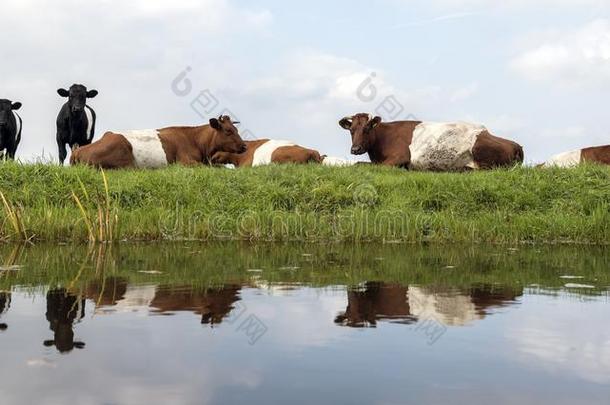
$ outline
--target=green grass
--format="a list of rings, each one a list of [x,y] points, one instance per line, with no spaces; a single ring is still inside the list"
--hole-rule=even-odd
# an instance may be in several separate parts
[[[222,169],[174,167],[159,171],[107,171],[108,190],[100,171],[84,167],[64,168],[48,165],[23,165],[7,163],[0,166],[0,190],[6,201],[0,207],[0,241],[30,240],[75,242],[93,240],[217,240],[232,239],[266,241],[337,241],[521,243],[569,243],[608,244],[610,240],[610,168],[590,166],[570,170],[522,168],[489,172],[463,173],[415,173],[380,167],[329,168],[318,166],[280,166],[232,171]]]
[[[583,295],[607,295],[610,278],[607,265],[610,261],[610,251],[604,247],[594,247],[577,245],[510,248],[496,245],[454,245],[450,246],[430,245],[387,245],[280,243],[253,244],[241,242],[203,243],[178,243],[70,245],[62,246],[45,244],[24,246],[16,245],[0,245],[0,291],[9,291],[15,287],[58,286],[81,291],[91,284],[102,284],[104,280],[120,279],[130,284],[152,284],[178,288],[186,286],[201,290],[232,284],[242,285],[279,284],[311,285],[315,287],[356,286],[368,281],[376,281],[405,285],[418,285],[465,289],[479,285],[517,288],[531,288],[541,292],[553,294],[569,283],[593,285],[593,289],[571,289],[572,293]],[[561,276],[579,276],[576,280],[565,279]],[[19,266],[17,271],[6,271],[15,266]]]

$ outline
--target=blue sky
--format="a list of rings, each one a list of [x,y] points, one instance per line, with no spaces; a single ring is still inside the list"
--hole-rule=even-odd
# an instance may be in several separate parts
[[[56,156],[54,120],[62,102],[55,90],[79,81],[101,92],[91,103],[99,115],[97,137],[107,130],[155,128],[177,124],[196,125],[204,121],[189,105],[205,89],[219,102],[212,115],[228,107],[243,123],[242,128],[260,137],[289,139],[331,155],[348,156],[350,138],[336,123],[342,116],[359,112],[374,112],[390,96],[403,107],[399,119],[411,114],[421,120],[446,121],[466,120],[485,124],[495,134],[517,140],[525,146],[528,161],[541,161],[558,152],[610,142],[610,117],[606,109],[610,78],[610,0],[508,0],[501,2],[466,0],[291,1],[193,0],[130,0],[54,1],[24,0],[4,5],[0,21],[6,34],[2,40],[0,72],[4,85],[0,97],[23,102],[24,138],[18,156],[27,160],[43,154]],[[192,68],[187,77],[193,87],[189,95],[179,96],[172,89],[172,81],[187,67]],[[373,72],[376,95],[371,101],[358,96],[358,88]],[[386,109],[382,114],[387,121],[395,117]]]

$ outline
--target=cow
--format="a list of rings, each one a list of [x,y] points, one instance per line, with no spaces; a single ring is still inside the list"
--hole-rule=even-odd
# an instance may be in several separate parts
[[[56,91],[63,98],[68,98],[68,100],[62,107],[58,115],[56,122],[57,132],[56,137],[59,153],[59,160],[61,165],[63,165],[67,156],[66,143],[73,152],[80,147],[88,145],[92,143],[94,137],[96,121],[96,113],[91,107],[87,105],[87,99],[95,98],[98,94],[98,90],[88,90],[84,85],[74,84],[68,90],[61,88]]]
[[[47,294],[47,307],[46,318],[49,323],[50,329],[54,334],[54,339],[44,341],[44,347],[50,347],[55,346],[60,353],[68,353],[75,349],[84,349],[85,343],[79,341],[75,341],[73,328],[75,323],[77,323],[85,316],[85,300],[70,293],[65,289],[62,288],[50,290]]]
[[[14,159],[19,144],[21,140],[22,128],[22,118],[15,112],[23,106],[20,102],[13,102],[9,100],[3,99],[0,102],[0,158],[4,157],[5,151],[7,158]]]
[[[339,124],[342,128],[351,132],[352,142],[351,154],[356,155],[368,154],[372,163],[389,166],[417,170],[444,171],[456,171],[497,168],[511,166],[524,161],[523,147],[514,142],[494,136],[483,126],[461,122],[451,123],[435,123],[416,121],[406,121],[382,123],[382,117],[361,113],[340,120]]]
[[[324,166],[339,167],[348,167],[357,165],[366,164],[366,162],[361,162],[353,160],[350,160],[338,157],[326,156],[322,156],[322,163]]]
[[[11,298],[11,293],[4,292],[0,292],[0,316],[4,314],[10,308]],[[8,329],[8,325],[5,323],[0,323],[0,332],[6,331]]]
[[[246,141],[247,151],[241,154],[226,152],[218,152],[213,156],[212,161],[215,164],[232,164],[236,167],[255,167],[273,164],[284,164],[293,163],[297,164],[318,163],[322,163],[322,158],[317,151],[299,146],[289,141],[263,139],[254,141]]]
[[[610,145],[593,147],[560,154],[553,157],[541,167],[555,167],[570,168],[578,166],[583,163],[594,163],[606,165],[610,165]]]
[[[489,285],[481,285],[470,288],[457,290],[430,286],[406,286],[381,282],[366,282],[361,289],[348,292],[348,305],[346,311],[339,314],[335,319],[336,325],[357,328],[375,328],[379,322],[387,322],[407,325],[419,322],[438,324],[440,326],[466,326],[495,313],[497,309],[515,305],[523,294],[523,289],[517,288],[501,288]]]
[[[415,322],[416,318],[412,315],[407,298],[407,294],[408,288],[398,285],[379,282],[367,282],[363,289],[348,292],[348,305],[346,311],[338,315],[335,319],[335,324],[356,328],[361,328],[376,327],[378,321],[387,321],[404,324],[410,324]]]
[[[108,132],[98,141],[90,145],[76,149],[71,158],[71,164],[85,164],[104,169],[121,169],[126,168],[149,169],[158,169],[174,164],[180,164],[186,166],[209,165],[213,155],[218,152],[243,153],[247,148],[231,118],[227,116],[220,116],[209,120],[209,125],[194,127],[171,127],[155,130],[117,131]]]
[[[215,288],[211,288],[200,291],[191,287],[170,288],[160,288],[151,304],[152,311],[157,314],[169,314],[186,311],[196,314],[201,316],[201,324],[214,327],[223,323],[223,322],[235,308],[240,299],[241,286],[233,284],[229,284]]]

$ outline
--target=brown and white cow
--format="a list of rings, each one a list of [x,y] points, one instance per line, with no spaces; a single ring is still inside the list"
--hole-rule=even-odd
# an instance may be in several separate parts
[[[272,164],[282,164],[293,163],[297,164],[318,163],[322,163],[322,158],[317,151],[299,146],[288,141],[263,139],[254,141],[246,141],[247,150],[245,153],[239,154],[228,152],[218,152],[213,156],[212,161],[215,164],[232,164],[238,167],[254,167]]]
[[[510,166],[524,161],[523,147],[514,142],[494,136],[483,126],[461,122],[451,123],[437,123],[414,121],[406,121],[382,123],[382,118],[363,113],[343,118],[338,125],[352,133],[352,154],[361,155],[368,153],[372,163],[419,170],[448,171],[475,169],[488,169],[496,167]]]
[[[560,154],[553,157],[542,166],[545,167],[561,167],[566,168],[575,167],[583,163],[595,163],[607,165],[610,165],[610,145],[593,147]]]
[[[218,152],[242,153],[246,150],[246,146],[234,124],[228,116],[222,116],[217,119],[211,119],[209,125],[194,127],[172,127],[156,130],[119,131],[108,132],[98,141],[90,145],[80,148],[73,153],[70,164],[86,164],[106,169],[134,168],[147,169],[156,169],[165,167],[172,164],[181,164],[187,166],[209,164],[213,155]]]

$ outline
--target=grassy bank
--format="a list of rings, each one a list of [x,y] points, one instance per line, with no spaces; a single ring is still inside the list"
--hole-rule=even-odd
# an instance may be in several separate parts
[[[176,167],[160,171],[122,171],[102,173],[88,168],[64,168],[42,165],[24,166],[8,162],[0,166],[0,239],[7,242],[25,239],[40,241],[134,240],[214,240],[233,239],[287,241],[354,241],[538,243],[555,242],[605,244],[610,243],[610,168],[592,166],[569,170],[541,170],[528,168],[461,174],[411,173],[400,170],[376,167],[341,168],[282,166],[233,171],[207,168],[192,169]]]

